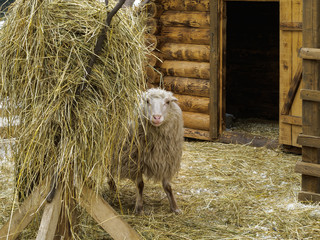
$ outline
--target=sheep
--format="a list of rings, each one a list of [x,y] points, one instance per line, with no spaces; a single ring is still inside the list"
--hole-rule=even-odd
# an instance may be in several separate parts
[[[119,160],[113,160],[111,169],[113,169],[108,182],[111,190],[115,191],[114,175],[118,175],[120,178],[126,178],[135,182],[137,190],[136,196],[135,211],[136,214],[141,214],[143,210],[143,201],[142,197],[144,188],[143,175],[148,178],[158,182],[162,181],[162,186],[168,198],[171,211],[175,213],[181,213],[177,205],[171,186],[170,182],[174,176],[178,173],[180,167],[184,137],[183,136],[184,132],[183,125],[182,112],[176,101],[178,99],[173,96],[172,92],[166,91],[159,88],[154,88],[146,91],[141,94],[141,100],[139,110],[139,123],[137,123],[137,134],[134,136],[130,136]],[[133,123],[131,128],[133,129]]]

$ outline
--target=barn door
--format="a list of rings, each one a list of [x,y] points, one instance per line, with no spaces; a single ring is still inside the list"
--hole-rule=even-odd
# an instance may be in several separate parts
[[[298,56],[298,52],[302,45],[302,0],[280,0],[280,64],[279,68],[280,72],[280,106],[279,129],[279,143],[281,144],[293,146],[300,146],[297,142],[297,136],[301,133],[302,117],[302,102],[298,93],[299,93],[301,87],[302,71],[302,67],[301,60]]]

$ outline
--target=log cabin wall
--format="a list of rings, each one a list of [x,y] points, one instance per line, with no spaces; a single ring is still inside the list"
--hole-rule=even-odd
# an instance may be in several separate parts
[[[149,11],[152,17],[152,21],[156,22],[157,30],[151,32],[156,38],[156,47],[154,54],[162,60],[152,63],[155,69],[149,70],[148,77],[148,82],[151,87],[162,86],[167,90],[172,91],[177,98],[183,113],[185,132],[185,136],[188,137],[206,140],[210,139],[209,128],[210,124],[209,109],[210,95],[209,97],[210,59],[210,23],[209,0],[193,1],[195,0],[156,0],[151,3],[149,7]],[[158,71],[163,74],[159,77]],[[154,11],[161,14],[153,14]]]

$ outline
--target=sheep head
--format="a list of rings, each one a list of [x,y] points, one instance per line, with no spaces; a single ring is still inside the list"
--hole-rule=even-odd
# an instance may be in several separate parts
[[[172,103],[178,100],[174,97],[172,93],[161,89],[149,89],[149,90],[145,92],[142,99],[143,99],[144,113],[149,122],[154,126],[157,127],[161,126],[166,120],[169,110],[170,112],[170,107]]]

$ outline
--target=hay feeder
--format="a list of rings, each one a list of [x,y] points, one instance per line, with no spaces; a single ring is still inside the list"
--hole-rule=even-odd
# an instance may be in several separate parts
[[[74,171],[80,171],[72,166],[70,171],[64,175],[71,175],[61,177],[62,169],[58,171],[54,170],[49,171],[48,168],[55,168],[56,166],[45,163],[48,169],[43,172],[36,168],[36,173],[30,173],[34,175],[31,182],[27,183],[25,191],[30,192],[26,194],[18,209],[11,216],[9,220],[0,230],[0,239],[16,239],[18,236],[37,215],[43,210],[40,225],[36,240],[45,239],[50,240],[60,235],[64,239],[72,239],[72,224],[74,220],[74,213],[69,213],[74,210],[76,204],[84,208],[91,217],[114,239],[140,239],[139,235],[126,223],[98,193],[96,179],[89,179],[93,176],[84,176],[83,172],[78,173],[80,179],[75,179]],[[99,29],[102,29],[98,35],[95,42],[96,44],[94,49],[85,60],[88,64],[84,64],[85,74],[81,81],[81,84],[77,83],[74,88],[75,96],[80,96],[89,89],[99,92],[101,85],[90,85],[91,78],[97,77],[97,69],[95,69],[97,62],[102,61],[100,55],[105,54],[104,46],[107,38],[107,31],[114,31],[110,28],[111,19],[124,4],[125,0],[120,0],[108,14],[106,21]],[[57,140],[53,141],[54,149],[58,150],[63,138],[62,134],[64,134],[61,129],[54,133]],[[2,81],[2,98],[6,93],[11,100],[15,98],[5,85],[5,81]],[[40,1],[35,4],[35,11],[41,11],[41,5],[45,1]],[[17,178],[17,185],[21,180],[22,176],[25,172],[20,169]],[[45,160],[51,160],[50,154],[50,150],[43,155]],[[111,143],[110,152],[117,150],[118,145]],[[81,103],[80,99],[79,102],[74,102],[70,105],[77,108]],[[61,115],[62,121],[71,123],[70,119],[62,119],[68,115]],[[105,151],[103,154],[97,153],[98,156],[104,156],[111,157]],[[31,123],[21,121],[20,126],[27,125]],[[125,106],[129,113],[133,109],[128,106]],[[40,125],[33,137],[33,139],[40,130]],[[27,155],[32,151],[30,143]],[[61,82],[61,89],[63,89],[65,83]],[[130,116],[125,113],[126,121]],[[65,161],[70,165],[76,163]],[[99,143],[98,139],[93,145],[93,146]],[[91,149],[93,152],[91,158],[96,153]],[[36,16],[30,16],[30,18],[36,18]],[[29,101],[37,101],[35,98]],[[57,159],[57,155],[51,157]],[[106,4],[108,8],[108,1],[106,0]],[[103,133],[106,134],[116,134],[114,133]],[[49,149],[51,146],[44,146]],[[4,80],[7,76],[2,76]],[[127,94],[127,90],[122,90]],[[26,117],[28,112],[24,112]],[[90,132],[90,128],[85,130]],[[37,144],[41,144],[39,139]],[[76,129],[76,126],[70,126],[72,127]],[[16,192],[15,197],[19,194]],[[29,61],[28,56],[25,57]],[[100,128],[99,131],[104,132]]]

